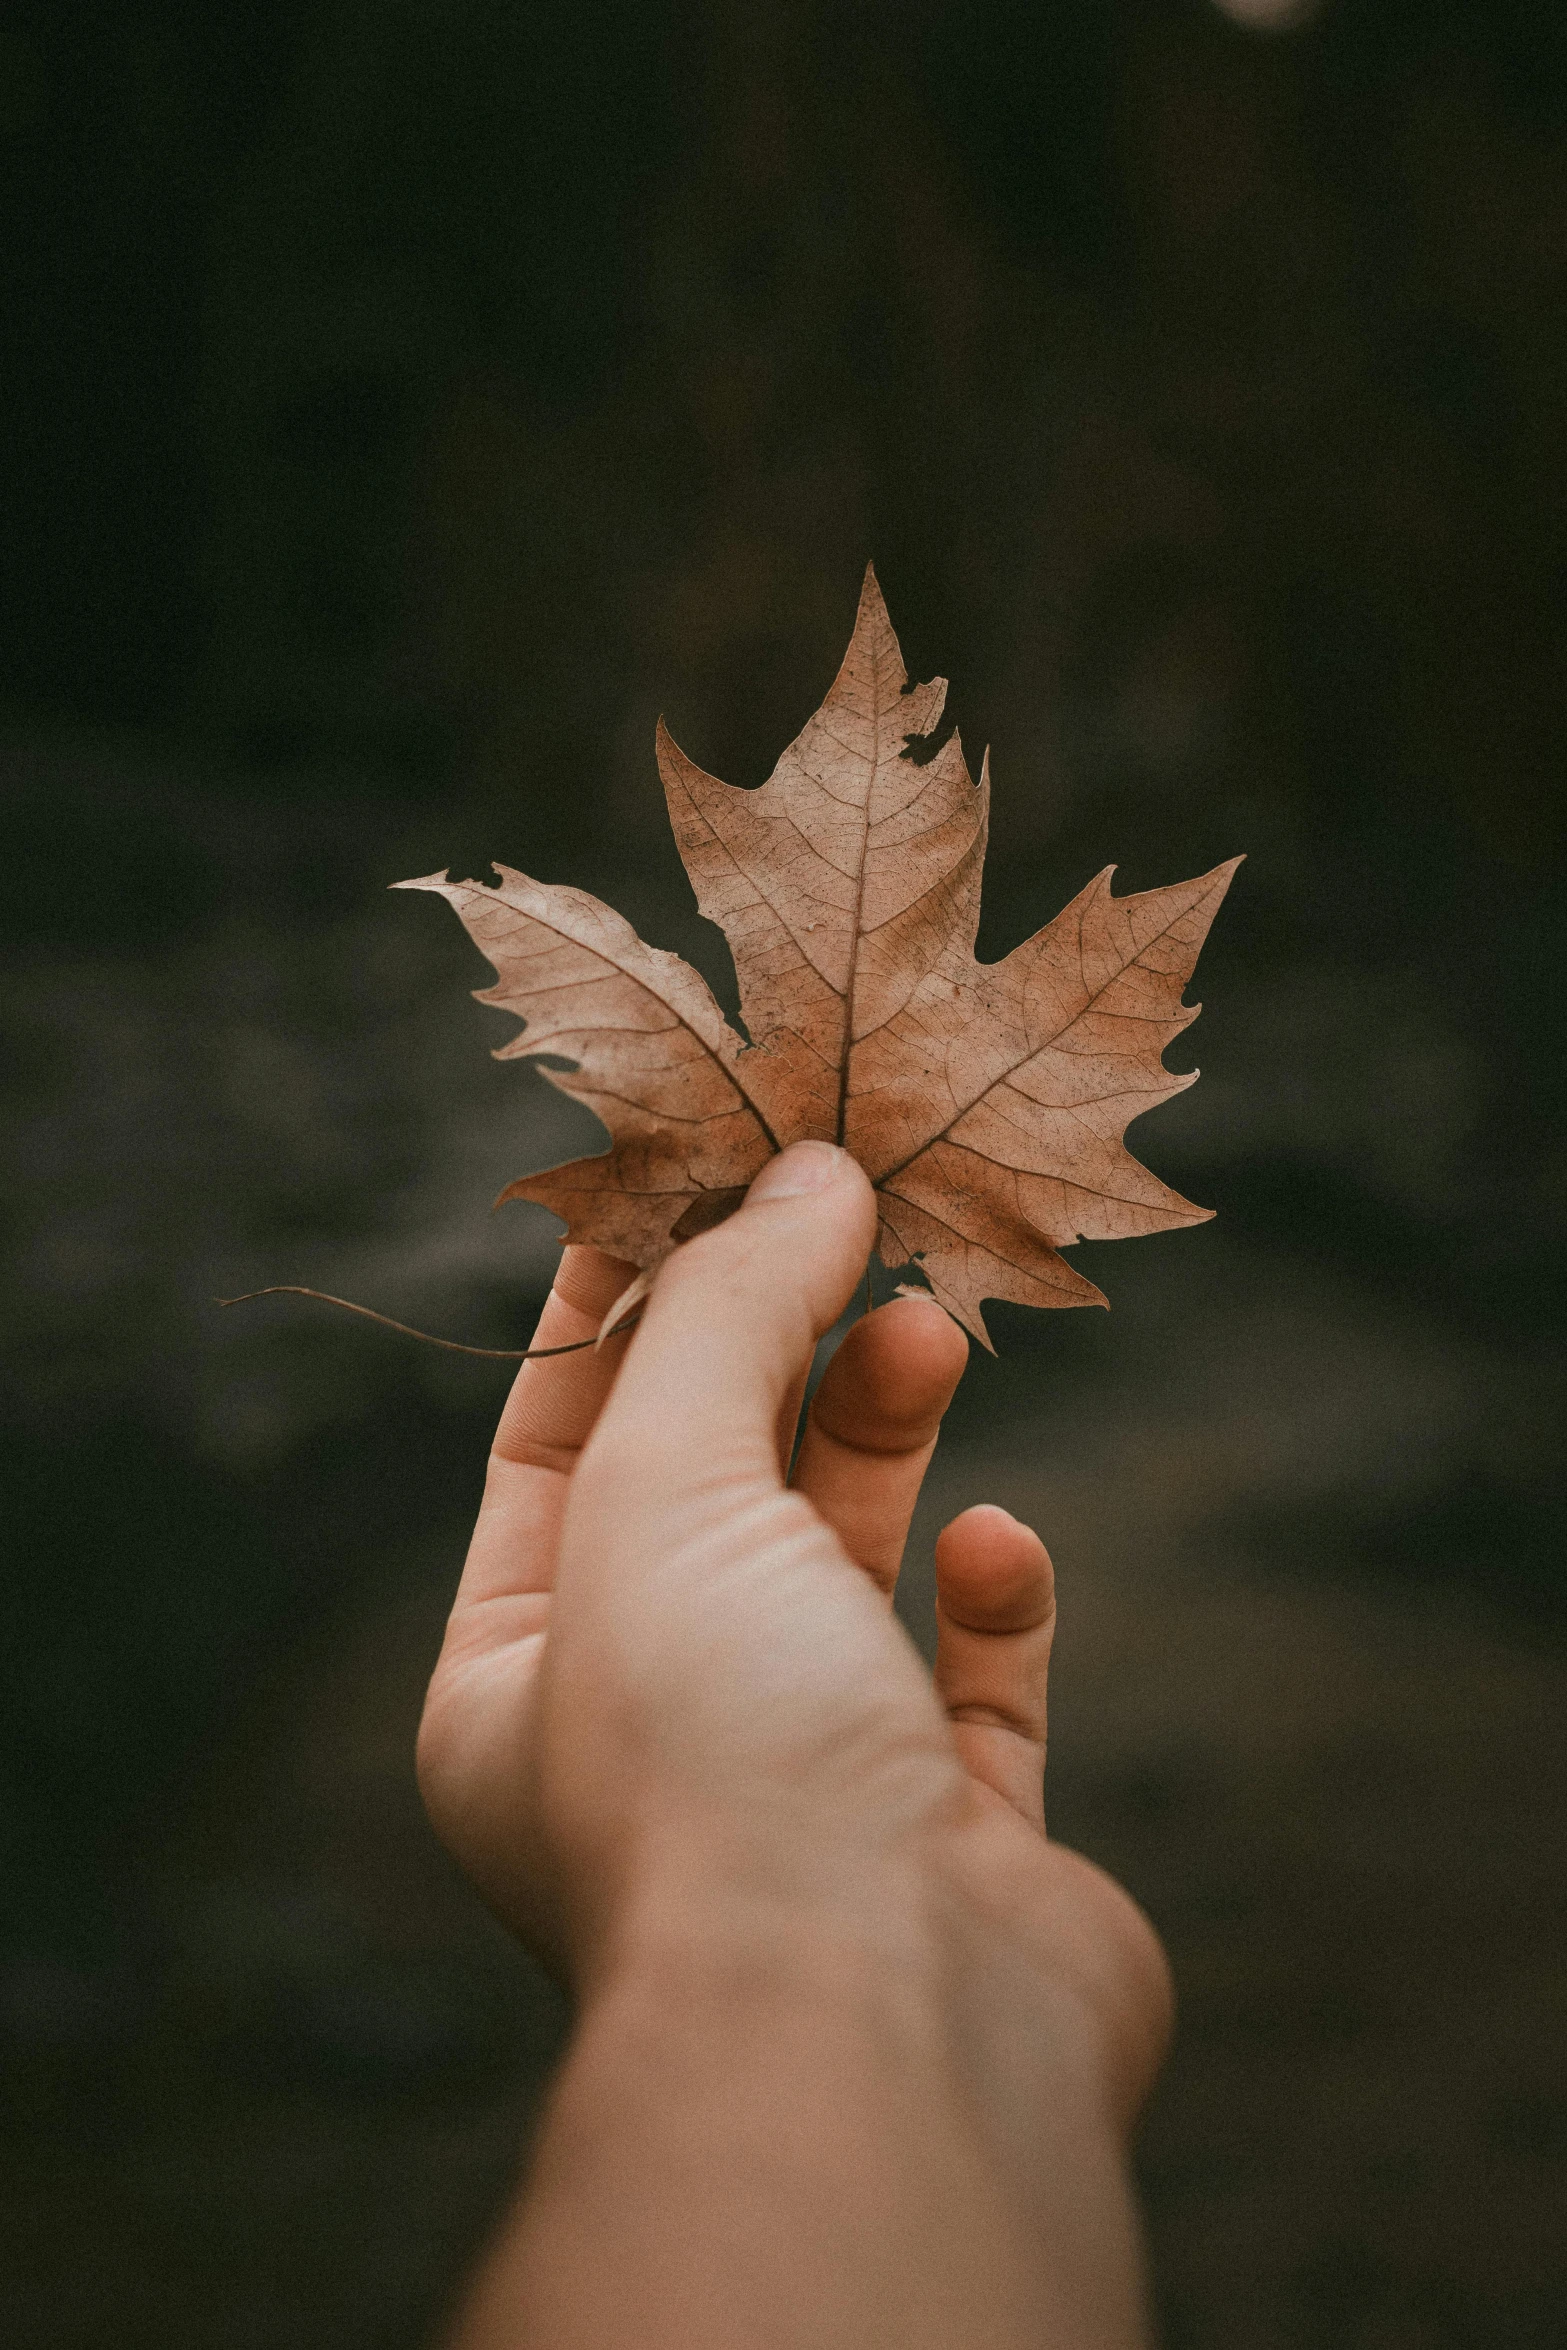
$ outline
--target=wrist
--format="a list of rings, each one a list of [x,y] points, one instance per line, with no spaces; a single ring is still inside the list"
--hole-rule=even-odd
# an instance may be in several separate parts
[[[1044,2231],[1016,2183],[964,2067],[939,1950],[918,1885],[887,1875],[860,1901],[786,1899],[726,1872],[720,1881],[665,1878],[625,1929],[588,1995],[553,2104],[535,2180],[535,2225],[557,2240],[565,2214],[589,2199],[616,2212],[615,2228],[654,2246],[665,2277],[659,2299],[671,2344],[873,2342],[930,2350],[973,2336],[1004,2350],[1024,2350]]]
[[[1038,2138],[1043,2117],[1069,2108],[1076,2122],[1123,2142],[1163,2048],[1162,2024],[1151,2034],[1151,2053],[1126,2047],[1121,1984],[1106,1985],[1093,1937],[1074,1929],[1068,1900],[1059,1919],[1017,1918],[986,1852],[965,1832],[942,1829],[874,1853],[817,1836],[807,1845],[684,1838],[664,1847],[630,1894],[579,1990],[583,2031],[602,2018],[767,2017],[769,2031],[859,2034],[902,2064],[939,2077],[1011,2171]],[[1097,1881],[1136,1918],[1160,1963],[1151,1932],[1108,1879]],[[1088,1871],[1089,1865],[1062,1851],[1061,1870]]]
[[[832,1840],[762,1839],[701,1834],[668,1839],[646,1858],[579,1985],[583,2023],[607,2005],[795,2005],[818,2012],[863,2012],[910,2034],[934,2039],[941,2027],[946,1973],[924,1874],[902,1855],[836,1849]]]
[[[543,2310],[540,2339],[599,2341],[587,2314],[599,2295],[621,2308],[627,2274],[657,2269],[665,2324],[649,2326],[649,2342],[896,2341],[903,2350],[980,2338],[1003,2350],[1045,2337],[1129,2345],[1142,2340],[1136,2223],[1106,2068],[1076,1992],[1042,1971],[968,1895],[960,1873],[931,1847],[880,1853],[725,1851],[689,1838],[650,1867],[599,1946],[532,2176],[528,2259],[569,2274],[575,2331]]]

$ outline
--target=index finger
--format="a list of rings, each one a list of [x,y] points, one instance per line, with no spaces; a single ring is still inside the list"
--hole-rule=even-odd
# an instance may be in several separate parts
[[[474,1621],[473,1611],[483,1606],[487,1640],[504,1637],[507,1627],[487,1604],[498,1598],[548,1591],[554,1581],[555,1553],[566,1483],[620,1367],[628,1340],[623,1335],[596,1349],[590,1344],[608,1311],[636,1271],[593,1247],[568,1246],[535,1335],[542,1347],[582,1345],[582,1351],[524,1363],[519,1368],[493,1440],[479,1512],[454,1605],[454,1623]]]
[[[491,1451],[496,1458],[535,1466],[568,1469],[591,1431],[625,1351],[624,1336],[595,1349],[591,1344],[610,1308],[635,1278],[637,1268],[592,1246],[570,1245],[563,1250],[561,1264],[533,1340],[541,1348],[581,1345],[582,1351],[521,1364],[503,1410]]]

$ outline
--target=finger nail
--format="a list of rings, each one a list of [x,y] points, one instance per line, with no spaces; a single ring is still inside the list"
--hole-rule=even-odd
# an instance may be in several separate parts
[[[767,1162],[750,1187],[748,1201],[773,1200],[819,1191],[826,1188],[836,1177],[847,1155],[836,1146],[822,1141],[807,1140],[794,1143]]]

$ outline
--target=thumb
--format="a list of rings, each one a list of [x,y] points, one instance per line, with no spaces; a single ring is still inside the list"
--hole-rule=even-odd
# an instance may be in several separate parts
[[[850,1154],[826,1142],[802,1141],[770,1160],[753,1183],[742,1207],[721,1226],[682,1247],[661,1268],[640,1328],[582,1463],[581,1475],[641,1527],[704,1488],[779,1484],[775,1426],[781,1403],[851,1295],[875,1240],[876,1212],[871,1186]]]

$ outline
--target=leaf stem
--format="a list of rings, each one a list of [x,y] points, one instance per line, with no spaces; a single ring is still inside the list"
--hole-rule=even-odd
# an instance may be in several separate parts
[[[373,1321],[393,1331],[443,1349],[496,1360],[521,1361],[545,1359],[591,1348],[599,1343],[598,1335],[562,1346],[516,1350],[479,1347],[428,1334],[360,1304],[304,1285],[273,1285],[234,1297],[214,1299],[215,1304],[225,1308],[274,1294],[298,1295],[330,1304]],[[606,1335],[613,1336],[633,1327],[641,1318],[639,1313],[629,1316]]]

